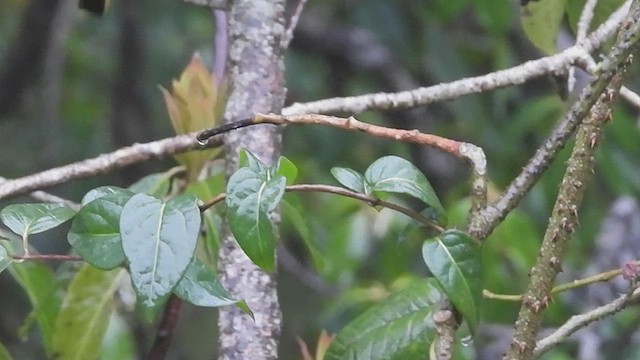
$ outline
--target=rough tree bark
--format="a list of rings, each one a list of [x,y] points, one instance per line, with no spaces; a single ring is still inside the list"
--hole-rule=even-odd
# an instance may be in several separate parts
[[[228,66],[231,91],[225,112],[225,120],[229,122],[251,117],[256,113],[280,112],[284,102],[286,91],[285,87],[282,39],[285,33],[284,13],[285,0],[235,0],[232,5],[228,19],[230,49]],[[245,300],[256,316],[254,320],[234,307],[221,307],[219,322],[220,359],[277,359],[277,346],[281,328],[281,313],[277,298],[275,274],[268,274],[256,267],[245,255],[227,228],[225,232],[219,258],[220,277],[223,284],[235,297]],[[226,169],[228,177],[237,169],[238,153],[242,148],[246,148],[267,164],[271,164],[279,156],[281,139],[280,130],[273,125],[262,125],[229,133],[226,138]]]

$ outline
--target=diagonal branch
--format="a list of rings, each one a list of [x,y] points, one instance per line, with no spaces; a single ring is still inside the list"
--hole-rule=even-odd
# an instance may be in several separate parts
[[[600,46],[613,34],[628,10],[628,2],[611,15],[611,16],[583,42],[554,55],[526,62],[514,67],[479,76],[459,80],[447,83],[405,91],[393,93],[381,93],[339,98],[332,98],[306,103],[296,103],[282,110],[283,115],[310,113],[316,113],[333,114],[337,113],[358,114],[368,110],[380,110],[403,109],[426,105],[436,102],[454,99],[463,96],[487,91],[512,85],[518,85],[530,80],[564,69],[568,66],[581,61]]]

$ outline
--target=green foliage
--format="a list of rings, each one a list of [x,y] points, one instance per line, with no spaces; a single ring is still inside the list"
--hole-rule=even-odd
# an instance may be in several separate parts
[[[287,180],[285,176],[279,174],[277,168],[268,168],[249,152],[245,152],[247,166],[240,169],[231,176],[228,183],[226,200],[227,210],[227,219],[231,230],[242,249],[255,264],[267,271],[272,271],[274,267],[276,236],[269,215],[276,207],[283,196]]]
[[[458,230],[447,230],[434,238],[424,241],[422,252],[425,263],[453,304],[467,321],[472,332],[477,328],[479,321],[479,314],[482,297],[483,284],[480,245],[466,234]]]
[[[0,245],[0,273],[4,270],[10,265],[12,260],[8,253],[6,248],[4,246]]]
[[[13,360],[13,358],[5,347],[0,342],[0,360]]]
[[[108,191],[101,197],[90,196],[89,199],[93,199],[82,207],[74,219],[67,238],[72,247],[88,262],[94,266],[102,269],[109,270],[121,265],[125,259],[120,232],[120,216],[124,205],[134,194],[122,188],[119,192]]]
[[[440,213],[444,213],[444,209],[435,192],[426,178],[415,165],[406,160],[396,156],[386,156],[378,159],[369,166],[363,176],[354,170],[346,168],[333,168],[332,173],[341,184],[355,191],[370,195],[374,195],[379,198],[386,193],[399,193],[412,196],[422,201],[428,206],[433,208]]]
[[[340,331],[331,345],[324,358],[325,360],[352,359],[411,359],[423,357],[429,346],[436,336],[435,325],[431,317],[443,295],[435,279],[425,279],[416,281],[406,288],[390,296],[379,304],[372,307]]]
[[[153,311],[163,304],[179,281],[192,259],[198,235],[201,220],[195,197],[188,194],[182,195],[165,202],[145,194],[137,194],[129,199],[122,209],[120,220],[120,226],[123,249],[128,262],[132,280],[140,304],[145,308]]]
[[[44,265],[36,262],[14,263],[10,265],[9,270],[14,279],[17,281],[26,293],[32,306],[35,317],[38,324],[44,347],[47,354],[51,355],[53,351],[53,339],[56,319],[60,308],[61,302],[58,292],[59,289],[57,279],[51,270]]]
[[[74,216],[76,213],[64,204],[35,203],[31,204],[15,204],[7,206],[0,211],[0,220],[15,233],[25,238],[29,235],[43,232],[56,227],[65,222]]]
[[[565,12],[566,0],[537,0],[533,1],[528,1],[522,7],[522,15],[521,20],[523,28],[528,37],[531,42],[547,54],[552,54],[556,52],[556,40]]]
[[[142,178],[127,188],[136,193],[143,193],[152,196],[160,198],[164,197],[169,191],[171,183],[171,179],[172,175],[169,171],[165,173],[157,173],[148,175]]]
[[[55,331],[53,337],[53,349],[56,357],[62,360],[73,359],[85,359],[89,360],[98,358],[103,337],[113,310],[113,298],[126,272],[122,269],[103,271],[86,264],[75,275],[70,285],[55,324]]]
[[[213,271],[207,267],[195,257],[194,257],[184,273],[182,278],[178,283],[175,290],[177,296],[195,305],[213,307],[228,305],[237,303],[237,300],[234,300],[221,285],[217,279]]]

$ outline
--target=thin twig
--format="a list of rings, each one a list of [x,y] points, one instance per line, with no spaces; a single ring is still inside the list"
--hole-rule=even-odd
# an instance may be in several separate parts
[[[621,268],[615,269],[593,275],[582,279],[578,279],[573,281],[556,286],[552,289],[550,293],[553,294],[581,287],[600,282],[606,282],[620,275],[624,269]],[[489,299],[507,301],[515,301],[517,302],[522,301],[523,295],[518,295],[498,294],[484,288],[483,293],[483,297]],[[640,266],[640,259],[633,262],[633,263]]]
[[[537,342],[533,355],[536,358],[553,347],[559,344],[575,332],[604,317],[612,315],[622,310],[633,302],[640,298],[640,289],[636,289],[631,292],[620,296],[613,301],[607,304],[598,307],[585,313],[573,316],[553,333]]]
[[[17,261],[29,261],[33,260],[40,261],[84,261],[83,257],[71,255],[47,254],[29,254],[27,255],[14,255],[10,258]]]
[[[204,6],[216,9],[220,9],[224,10],[228,9],[229,5],[229,0],[180,0],[182,1],[186,3],[187,3],[200,6]]]
[[[379,206],[391,209],[401,213],[422,223],[427,226],[441,232],[445,229],[432,220],[413,210],[397,204],[378,199],[372,196],[356,192],[343,188],[329,185],[313,184],[298,184],[284,187],[286,192],[322,192],[340,195],[352,198],[366,203],[373,207]],[[200,206],[201,213],[214,205],[223,201],[226,197],[226,193],[221,193],[211,200]]]
[[[286,32],[282,41],[282,45],[285,49],[289,47],[290,43],[292,40],[294,35],[294,31],[298,23],[307,0],[299,0],[295,10],[290,19],[288,28],[287,28]]]
[[[598,0],[587,0],[584,5],[579,19],[577,24],[576,41],[576,45],[581,45],[583,41],[587,38],[587,33],[594,15],[594,10],[597,4]],[[575,78],[575,69],[572,65],[570,68],[569,66],[568,83],[568,91],[572,92],[574,88],[576,79]]]
[[[66,205],[76,211],[80,210],[80,205],[70,200],[62,198],[52,194],[42,191],[33,191],[27,195],[36,200],[51,203],[62,203]],[[10,180],[0,176],[0,184]]]

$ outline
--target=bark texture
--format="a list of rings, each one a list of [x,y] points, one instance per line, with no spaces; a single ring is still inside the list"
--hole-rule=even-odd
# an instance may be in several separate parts
[[[229,39],[229,62],[228,67],[231,90],[225,113],[226,122],[231,122],[251,117],[256,113],[281,112],[285,97],[284,63],[282,41],[285,31],[285,0],[238,0],[233,2],[228,19]],[[221,307],[219,321],[220,359],[277,359],[279,338],[282,320],[276,289],[276,277],[257,268],[245,255],[227,228],[225,232],[219,260],[220,276],[223,285],[237,298],[245,300],[254,313],[255,320],[233,307]],[[276,125],[261,125],[229,133],[225,139],[226,147],[227,177],[237,169],[238,153],[242,148],[246,148],[267,164],[272,164],[279,157],[281,138],[280,131]]]

